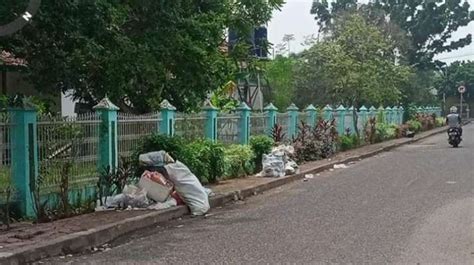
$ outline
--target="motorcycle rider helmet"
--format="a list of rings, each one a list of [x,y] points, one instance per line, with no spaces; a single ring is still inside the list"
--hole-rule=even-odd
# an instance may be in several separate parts
[[[457,107],[456,106],[452,106],[450,109],[450,112],[453,113],[457,113]]]

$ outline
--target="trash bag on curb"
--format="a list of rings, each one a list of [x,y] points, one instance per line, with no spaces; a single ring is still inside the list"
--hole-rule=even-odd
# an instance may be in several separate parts
[[[161,210],[177,206],[178,204],[175,198],[170,197],[169,199],[163,202],[159,202],[151,205],[146,209],[155,210]]]
[[[167,164],[172,163],[174,163],[174,160],[167,152],[163,151],[157,151],[155,152],[151,152],[144,154],[139,155],[139,163],[141,167],[150,168],[158,167],[162,167]]]
[[[209,211],[210,207],[208,198],[208,194],[205,189],[201,184],[196,176],[191,172],[187,166],[177,160],[175,163],[171,163],[164,166],[167,172],[169,178],[173,183],[177,192],[184,201],[191,211],[192,215],[205,215]]]
[[[146,191],[135,186],[131,185],[126,185],[123,190],[122,194],[125,195],[125,199],[124,204],[125,207],[140,208],[145,208],[149,206],[149,200],[148,200]]]
[[[292,160],[289,160],[285,165],[285,174],[288,175],[293,175],[299,172],[299,168],[296,162]]]
[[[279,155],[271,154],[269,155],[263,155],[262,163],[263,169],[261,175],[264,177],[271,177],[276,178],[285,176],[285,164],[283,158],[283,156]]]

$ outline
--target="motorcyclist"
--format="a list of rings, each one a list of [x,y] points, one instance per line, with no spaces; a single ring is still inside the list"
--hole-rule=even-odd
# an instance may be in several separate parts
[[[461,137],[462,135],[462,129],[461,125],[462,125],[461,117],[458,113],[457,115],[457,107],[453,106],[450,109],[450,114],[447,115],[446,119],[446,123],[449,127],[450,129],[453,128],[458,128]]]

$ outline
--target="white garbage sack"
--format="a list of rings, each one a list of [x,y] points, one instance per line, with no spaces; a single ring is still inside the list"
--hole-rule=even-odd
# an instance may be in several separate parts
[[[152,152],[144,154],[139,155],[139,162],[140,166],[147,167],[160,167],[165,165],[166,164],[170,163],[174,163],[174,160],[167,152],[163,151],[158,151],[156,152]]]
[[[165,165],[166,170],[169,178],[173,183],[177,192],[184,201],[191,211],[192,215],[204,215],[208,212],[210,208],[207,191],[201,184],[196,176],[191,172],[187,166],[177,160],[176,162]]]
[[[298,173],[299,169],[298,171],[299,168],[296,162],[292,160],[289,160],[285,165],[285,171],[286,175],[293,175],[297,173]]]
[[[285,164],[283,158],[283,156],[279,155],[272,154],[268,155],[263,155],[262,163],[263,169],[262,173],[260,174],[264,177],[272,177],[276,178],[285,176]]]

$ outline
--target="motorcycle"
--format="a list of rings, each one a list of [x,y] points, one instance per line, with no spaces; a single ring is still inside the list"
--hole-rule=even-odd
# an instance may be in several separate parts
[[[462,141],[459,128],[450,128],[448,131],[448,136],[449,136],[448,140],[449,144],[456,148],[457,147],[458,147],[461,141]]]

